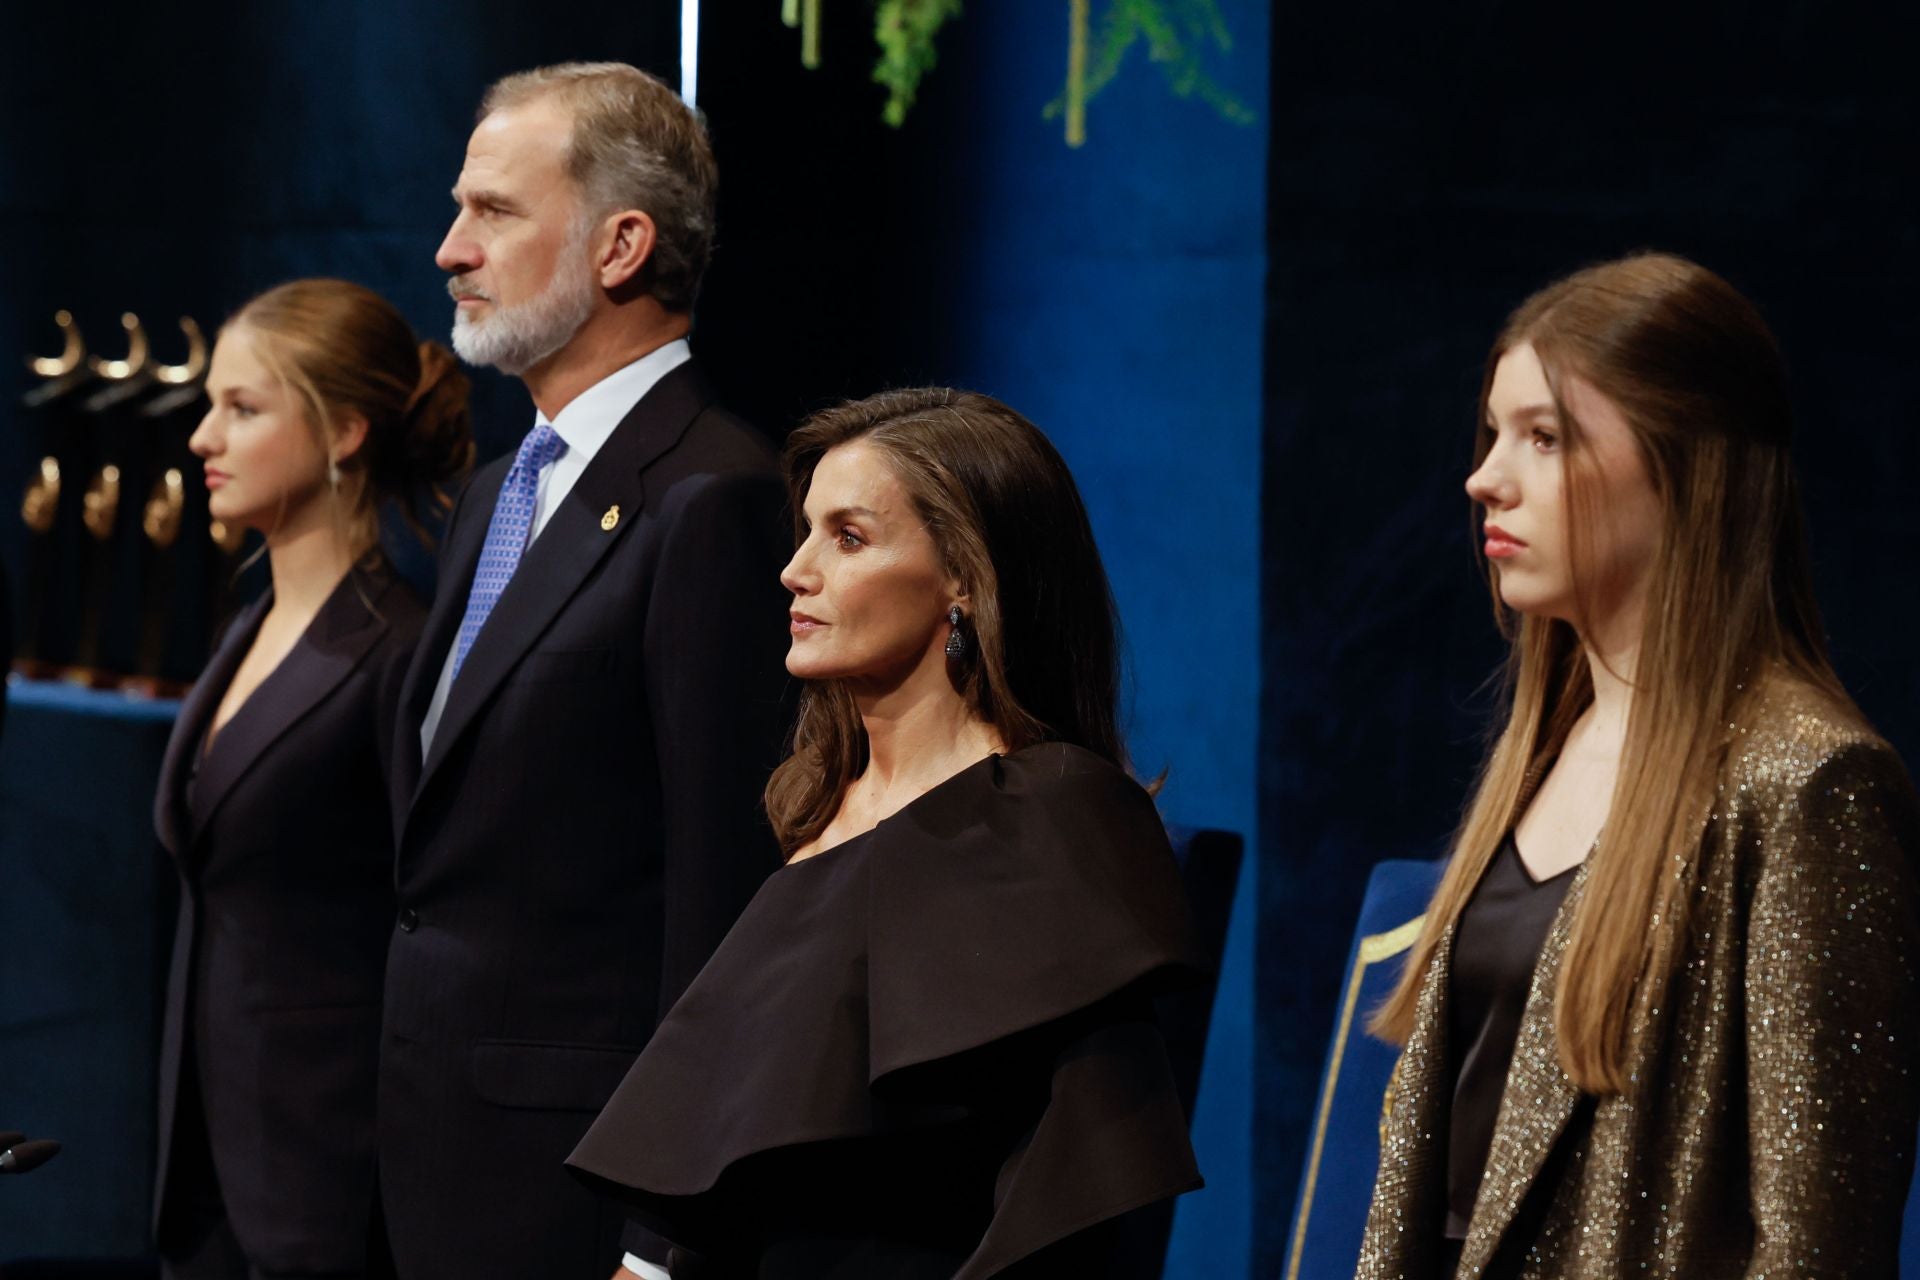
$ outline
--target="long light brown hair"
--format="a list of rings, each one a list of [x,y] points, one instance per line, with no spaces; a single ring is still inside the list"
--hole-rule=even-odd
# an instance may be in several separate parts
[[[1481,422],[1499,358],[1518,345],[1530,342],[1546,372],[1563,432],[1567,523],[1577,596],[1588,600],[1592,575],[1582,575],[1582,530],[1592,528],[1600,500],[1579,421],[1567,408],[1566,382],[1578,377],[1612,402],[1629,424],[1664,512],[1633,680],[1633,696],[1618,775],[1602,835],[1592,854],[1556,991],[1556,1033],[1563,1067],[1580,1087],[1595,1094],[1624,1091],[1628,1056],[1673,972],[1698,879],[1698,852],[1730,725],[1760,680],[1798,677],[1851,707],[1825,653],[1789,448],[1791,425],[1785,370],[1776,343],[1755,307],[1721,277],[1679,256],[1640,254],[1582,270],[1541,290],[1514,311],[1489,354],[1481,394]],[[1517,616],[1501,603],[1496,572],[1486,568],[1495,613],[1512,644],[1503,679],[1507,716],[1483,766],[1424,927],[1395,989],[1371,1021],[1375,1033],[1403,1043],[1413,1030],[1418,990],[1439,946],[1592,695],[1590,668],[1577,629],[1562,620]],[[1489,433],[1477,431],[1476,467],[1490,448]],[[1475,507],[1475,545],[1485,513]]]
[[[948,668],[955,687],[1012,752],[1045,740],[1081,746],[1124,768],[1127,761],[1117,713],[1119,678],[1117,628],[1110,590],[1081,497],[1064,461],[1040,430],[1006,405],[985,395],[938,387],[888,391],[818,413],[791,435],[783,459],[798,541],[806,535],[802,509],[815,469],[829,450],[858,439],[873,449],[904,486],[949,572],[963,584],[972,605],[964,623],[967,653]],[[869,758],[866,734],[852,694],[837,681],[814,681],[803,688],[791,755],[774,771],[765,791],[766,811],[783,848],[790,854],[825,829]]]
[[[317,278],[285,282],[249,300],[221,330],[247,338],[259,362],[296,397],[303,418],[323,452],[330,454],[342,415],[355,412],[368,420],[367,434],[359,449],[339,464],[340,483],[329,494],[340,536],[356,559],[377,544],[380,505],[391,500],[411,527],[421,533],[427,513],[449,506],[448,486],[471,466],[474,450],[468,404],[468,382],[449,351],[437,343],[419,340],[397,309],[373,291],[344,280]]]

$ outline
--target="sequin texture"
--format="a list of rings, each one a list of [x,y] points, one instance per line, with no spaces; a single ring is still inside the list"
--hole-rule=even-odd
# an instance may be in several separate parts
[[[1619,1277],[1893,1277],[1920,1113],[1920,986],[1915,969],[1916,895],[1911,857],[1920,852],[1920,805],[1897,755],[1868,729],[1817,692],[1781,682],[1766,689],[1731,733],[1728,757],[1702,839],[1698,892],[1674,977],[1631,1058],[1627,1092],[1599,1099],[1581,1094],[1558,1065],[1552,997],[1587,871],[1579,871],[1540,956],[1458,1275],[1584,1280]],[[1451,936],[1445,937],[1421,986],[1415,1030],[1400,1059],[1383,1123],[1382,1157],[1356,1280],[1437,1280],[1445,1203],[1447,1110],[1453,1085],[1444,1036]]]

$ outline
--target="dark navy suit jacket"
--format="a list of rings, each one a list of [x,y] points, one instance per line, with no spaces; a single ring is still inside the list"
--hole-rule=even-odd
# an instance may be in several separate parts
[[[579,1186],[561,1166],[676,997],[689,984],[779,857],[759,800],[788,724],[786,596],[777,579],[792,542],[773,450],[750,426],[718,408],[696,365],[669,371],[619,424],[526,550],[453,683],[424,762],[417,734],[459,623],[509,457],[478,471],[454,511],[443,545],[439,593],[404,687],[396,750],[399,908],[388,966],[380,1093],[380,1181],[401,1276],[476,1275],[605,1280],[620,1260],[623,1215]]]
[[[374,1197],[375,1089],[383,971],[393,912],[390,752],[399,686],[425,612],[410,590],[383,567],[349,573],[290,651],[201,754],[207,729],[271,602],[271,593],[239,614],[184,704],[166,753],[156,804],[156,829],[179,869],[182,890],[163,1032],[156,1225],[162,1239],[202,1193],[209,1148],[231,1226],[252,1263],[269,1274],[356,1272],[365,1266]]]

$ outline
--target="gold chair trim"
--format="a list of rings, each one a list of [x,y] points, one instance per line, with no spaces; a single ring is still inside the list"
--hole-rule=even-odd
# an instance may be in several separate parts
[[[1360,938],[1356,960],[1345,989],[1330,1062],[1317,1111],[1308,1164],[1286,1272],[1286,1280],[1298,1280],[1308,1220],[1312,1207],[1335,1092],[1365,973],[1369,966],[1397,956],[1413,946],[1425,922],[1424,913],[1389,931]]]

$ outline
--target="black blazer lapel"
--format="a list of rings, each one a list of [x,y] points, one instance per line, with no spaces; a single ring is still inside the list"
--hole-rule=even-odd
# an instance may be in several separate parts
[[[330,695],[349,675],[386,632],[388,624],[369,609],[361,594],[376,602],[392,580],[385,571],[371,574],[354,571],[341,581],[278,667],[265,679],[222,730],[203,759],[191,807],[195,836],[203,831],[225,797],[279,738]]]
[[[414,790],[415,799],[495,690],[583,583],[601,559],[633,524],[643,502],[642,472],[677,442],[713,397],[704,376],[689,361],[668,373],[642,398],[616,428],[525,553],[454,680]],[[479,552],[477,546],[460,579],[459,609],[462,614]],[[618,505],[618,520],[608,530],[604,517]],[[432,664],[431,680],[438,681],[439,664]]]
[[[155,803],[155,828],[164,847],[177,859],[184,855],[192,838],[192,821],[186,805],[185,783],[193,768],[193,757],[199,750],[208,725],[271,604],[271,589],[234,616],[210,660],[185,697],[164,753]]]

